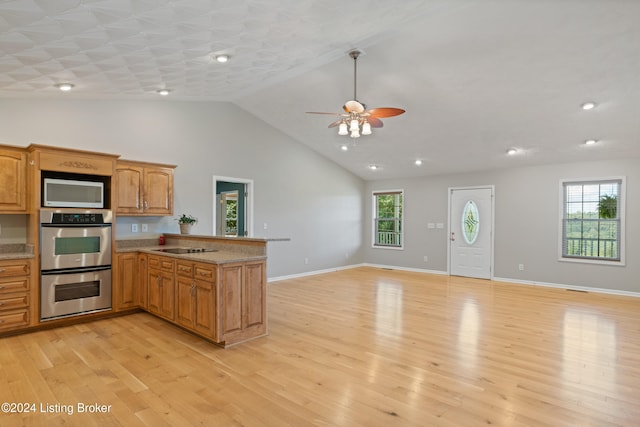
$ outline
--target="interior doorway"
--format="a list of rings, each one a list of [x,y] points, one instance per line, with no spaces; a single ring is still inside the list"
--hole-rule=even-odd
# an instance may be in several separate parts
[[[213,228],[215,236],[238,237],[251,237],[253,234],[252,219],[253,200],[252,196],[253,190],[253,181],[251,180],[237,178],[214,176],[215,202],[213,208]]]
[[[494,214],[494,186],[484,187],[451,188],[449,192],[449,271],[451,275],[488,279],[492,278],[493,264],[493,236]]]

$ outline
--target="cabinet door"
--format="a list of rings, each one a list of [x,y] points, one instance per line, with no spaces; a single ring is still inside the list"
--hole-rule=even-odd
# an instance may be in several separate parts
[[[116,213],[120,214],[143,213],[143,205],[143,168],[129,165],[118,165],[115,172],[116,184]]]
[[[255,327],[261,325],[265,325],[266,321],[266,264],[263,260],[262,262],[250,263],[245,264],[245,279],[244,284],[243,319],[244,321],[243,328]]]
[[[121,254],[116,256],[116,270],[114,288],[114,307],[116,311],[124,309],[136,307],[137,305],[136,291],[137,285],[137,273],[138,257],[136,253]]]
[[[144,169],[144,200],[143,204],[145,214],[168,215],[173,215],[173,169],[167,168],[156,168],[148,167]]]
[[[205,281],[195,280],[195,303],[194,329],[198,332],[212,338],[214,337],[215,323],[215,284]]]
[[[11,213],[27,211],[26,202],[26,163],[27,153],[16,150],[12,150],[0,149],[0,212],[7,212]]]
[[[164,271],[160,273],[162,278],[161,280],[160,293],[161,291],[160,303],[160,315],[170,320],[174,320],[175,309],[174,305],[175,297],[175,288],[174,273],[164,272]]]
[[[220,287],[220,300],[218,306],[219,326],[222,337],[230,332],[241,331],[243,326],[242,319],[242,282],[243,264],[225,264],[220,267],[221,276]]]
[[[191,329],[194,325],[195,306],[194,283],[193,279],[184,277],[178,277],[176,281],[176,322]],[[180,267],[178,265],[178,271],[180,271]]]
[[[147,301],[148,295],[148,256],[145,254],[138,254],[138,263],[137,267],[138,271],[137,278],[136,295],[135,293],[136,300],[136,304],[142,308],[146,310],[148,305]]]
[[[160,293],[162,276],[160,271],[155,269],[149,268],[148,273],[148,297],[147,301],[148,307],[148,311],[155,314],[160,314],[161,310],[161,291]]]

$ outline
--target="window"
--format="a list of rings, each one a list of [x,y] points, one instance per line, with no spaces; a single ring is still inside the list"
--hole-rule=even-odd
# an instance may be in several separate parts
[[[403,190],[397,190],[395,191],[387,191],[373,192],[373,247],[403,248]]]
[[[624,179],[620,178],[584,181],[562,181],[561,259],[579,261],[624,263]]]

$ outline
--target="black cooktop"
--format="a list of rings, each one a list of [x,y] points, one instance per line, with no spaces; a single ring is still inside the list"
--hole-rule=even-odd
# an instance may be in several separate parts
[[[216,252],[219,250],[204,248],[163,248],[161,249],[156,249],[156,251],[169,253],[174,254],[182,254],[197,253],[212,252]]]

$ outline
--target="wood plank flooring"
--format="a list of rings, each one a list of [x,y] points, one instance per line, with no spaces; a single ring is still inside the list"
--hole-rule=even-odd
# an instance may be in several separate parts
[[[35,405],[34,412],[0,413],[0,426],[480,426],[640,426],[640,299],[365,267],[268,284],[269,336],[224,350],[146,313],[127,316],[0,339],[0,402]]]

